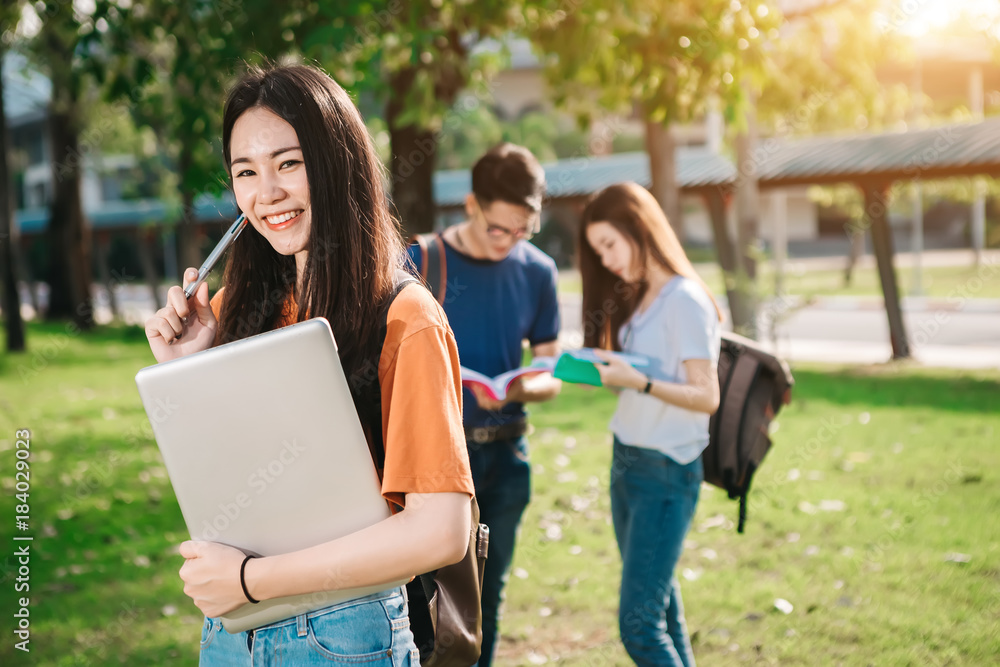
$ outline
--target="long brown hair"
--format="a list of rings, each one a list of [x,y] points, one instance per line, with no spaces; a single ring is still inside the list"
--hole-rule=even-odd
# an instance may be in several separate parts
[[[241,115],[252,108],[266,108],[290,124],[299,138],[310,191],[311,228],[300,294],[296,294],[296,266],[294,256],[282,256],[249,224],[232,248],[224,276],[226,292],[216,341],[227,342],[273,329],[281,317],[284,304],[293,297],[298,307],[298,321],[322,315],[330,322],[348,378],[374,355],[381,306],[394,287],[395,270],[403,265],[403,246],[397,223],[389,212],[383,185],[382,168],[360,114],[343,88],[321,71],[311,67],[296,65],[250,69],[230,91],[225,107],[223,123],[223,151],[227,171],[231,163],[230,143],[234,126]]]
[[[633,313],[649,287],[643,274],[637,284],[629,284],[604,267],[598,255],[590,245],[586,236],[587,228],[597,222],[607,222],[626,238],[633,248],[633,262],[640,267],[648,267],[651,260],[670,272],[697,281],[715,305],[717,315],[722,321],[722,313],[711,292],[696,272],[657,201],[647,190],[635,183],[628,182],[610,186],[599,192],[589,201],[583,212],[578,237],[578,260],[582,278],[584,346],[619,350],[618,331]]]

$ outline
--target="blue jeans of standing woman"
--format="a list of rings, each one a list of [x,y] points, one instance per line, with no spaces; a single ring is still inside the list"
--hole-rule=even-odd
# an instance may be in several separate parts
[[[701,457],[686,465],[679,464],[658,451],[623,444],[615,437],[610,488],[614,528],[623,563],[619,615],[619,628],[624,647],[634,662],[643,667],[691,667],[695,664],[686,627],[679,585],[674,572],[696,507],[703,475]]]
[[[407,605],[401,588],[394,588],[297,616],[249,631],[232,634],[225,631],[218,618],[206,618],[203,627],[199,665],[203,667],[301,667],[363,664],[367,667],[415,667],[419,665],[419,654],[410,631]]]

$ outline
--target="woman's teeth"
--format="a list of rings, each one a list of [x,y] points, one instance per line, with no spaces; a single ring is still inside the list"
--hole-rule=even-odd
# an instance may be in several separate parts
[[[271,225],[277,225],[292,219],[301,213],[301,210],[287,212],[276,216],[270,216],[265,219]]]

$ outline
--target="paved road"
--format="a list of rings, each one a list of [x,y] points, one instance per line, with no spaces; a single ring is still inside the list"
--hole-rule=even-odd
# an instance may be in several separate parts
[[[813,305],[773,302],[763,309],[760,325],[764,342],[791,361],[821,361],[841,363],[881,363],[891,358],[887,318],[879,300],[873,299],[826,299]],[[1000,368],[1000,300],[980,300],[952,303],[946,301],[908,300],[904,304],[904,319],[915,359],[926,365],[967,368]],[[567,346],[579,345],[582,339],[579,295],[563,295],[560,299],[563,327],[562,338]]]
[[[826,297],[805,305],[796,300],[774,301],[764,307],[759,327],[765,344],[792,361],[820,361],[840,363],[882,363],[892,358],[887,319],[881,297]],[[906,329],[914,358],[925,365],[961,368],[1000,368],[1000,300],[904,298],[902,304]],[[562,336],[567,345],[580,345],[580,295],[564,294],[560,296],[564,330]],[[971,266],[975,258],[971,250],[924,251],[919,258],[922,266]],[[814,257],[789,260],[786,270],[826,270],[843,268],[845,257]],[[987,250],[980,257],[992,276],[1000,274],[1000,250]],[[918,258],[910,253],[897,253],[894,262],[897,269],[910,269]],[[858,266],[875,266],[874,256],[859,257]]]

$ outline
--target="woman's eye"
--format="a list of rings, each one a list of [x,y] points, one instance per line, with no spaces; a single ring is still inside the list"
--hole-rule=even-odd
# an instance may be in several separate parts
[[[288,166],[293,166],[301,163],[301,161],[299,160],[287,160],[283,162],[282,161],[281,168],[284,168]]]
[[[238,178],[246,176],[253,175],[253,174],[252,170],[247,169],[241,171],[236,174],[236,178]]]

